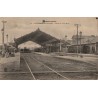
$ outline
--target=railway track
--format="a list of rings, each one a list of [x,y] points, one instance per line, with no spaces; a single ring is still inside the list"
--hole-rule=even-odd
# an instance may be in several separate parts
[[[67,80],[72,80],[68,77],[66,77],[63,75],[59,73],[74,73],[72,74],[77,73],[91,73],[96,76],[98,76],[98,71],[94,71],[90,70],[86,71],[55,71],[55,70],[51,68],[47,65],[41,62],[35,58],[30,56],[30,57],[39,63],[42,64],[48,68],[52,71],[56,73],[62,77]],[[77,76],[80,77],[82,76]],[[48,70],[47,72],[49,72]]]
[[[66,77],[61,74],[57,71],[56,71],[53,69],[49,67],[45,64],[41,62],[35,58],[30,56],[25,56],[31,58],[32,59],[36,62],[44,66],[51,71],[34,71],[36,72],[32,71],[32,70],[28,62],[25,57],[22,56],[22,57],[24,60],[28,68],[29,72],[31,75],[33,80],[37,80],[37,79],[34,74],[39,73],[37,74],[41,74],[42,72],[42,74],[47,73],[54,73],[66,80],[68,80],[70,79]]]
[[[56,79],[54,80],[59,79],[59,80],[61,79],[66,80],[81,79],[98,79],[97,76],[98,78],[98,72],[95,70],[67,70],[69,71],[65,70],[60,70],[54,69],[56,68],[51,66],[55,66],[51,64],[51,65],[47,63],[42,60],[40,60],[38,56],[38,59],[36,55],[32,55],[24,54],[23,55],[22,57],[24,58],[25,63],[28,68],[29,72],[23,71],[25,72],[19,72],[21,73],[28,74],[30,73],[32,77],[33,80],[41,80],[39,79],[44,80],[48,80],[46,79],[51,80],[52,78],[52,80]],[[36,71],[36,67],[38,68]]]
[[[28,54],[22,53],[21,56],[20,69],[18,70],[13,70],[5,72],[0,71],[0,79],[13,80],[97,80],[98,78],[98,69],[97,71],[96,66],[87,64],[88,63],[80,63],[64,59],[55,58],[53,57],[49,57],[35,54],[31,53],[33,54],[26,53]]]
[[[58,70],[59,72],[59,67],[63,70],[61,71],[72,72],[98,72],[97,68],[97,64],[93,64],[89,62],[86,62],[82,61],[84,62],[75,60],[61,58],[57,57],[53,57],[54,56],[50,57],[49,58],[48,56],[49,60],[47,60],[47,57],[36,54],[32,54],[34,55],[34,57],[43,62],[45,62],[45,64],[49,65],[49,68],[51,65],[51,68],[57,68],[58,67],[57,71]],[[52,58],[54,59],[52,61],[51,57]],[[42,59],[39,58],[43,57],[42,58]],[[62,69],[65,68],[64,70]]]
[[[66,77],[61,74],[57,71],[56,71],[45,64],[36,59],[37,58],[31,57],[33,59],[40,64],[44,65],[44,66],[50,70],[63,78],[67,80],[68,80],[70,79]]]
[[[31,75],[33,79],[33,80],[37,80],[36,79],[33,73],[32,72],[31,68],[30,67],[25,58],[24,56],[23,58],[28,68]]]

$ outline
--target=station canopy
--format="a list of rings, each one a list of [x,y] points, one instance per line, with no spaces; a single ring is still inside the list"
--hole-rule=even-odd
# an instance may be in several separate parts
[[[44,32],[42,32],[39,28],[35,31],[20,37],[16,39],[15,38],[15,43],[17,46],[28,41],[32,41],[42,46],[44,46],[46,44],[50,44],[54,42],[57,42],[55,43],[59,42],[59,39],[56,38]]]

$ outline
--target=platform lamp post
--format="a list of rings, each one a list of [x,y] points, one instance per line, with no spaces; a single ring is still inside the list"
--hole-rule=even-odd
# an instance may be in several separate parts
[[[67,46],[67,35],[65,35],[65,53],[69,52],[68,51]]]
[[[7,43],[8,45],[8,33],[6,36]]]
[[[60,46],[59,52],[61,52],[62,48],[61,39],[60,40],[59,46]]]
[[[65,35],[65,43],[67,40],[67,35]]]
[[[82,51],[82,50],[81,47],[82,49],[81,45],[82,33],[80,30],[80,55]]]
[[[77,38],[76,36],[77,40],[77,56],[78,58],[78,53],[79,53],[78,49],[79,49],[78,45],[79,37],[78,39],[79,35],[78,32],[79,34],[78,29],[80,25],[81,24],[73,24],[76,26],[77,30]]]

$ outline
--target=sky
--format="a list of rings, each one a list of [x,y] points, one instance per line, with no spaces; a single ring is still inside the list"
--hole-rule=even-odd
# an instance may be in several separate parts
[[[24,35],[36,30],[38,28],[40,28],[41,31],[46,32],[46,33],[51,35],[59,39],[63,39],[65,36],[66,35],[67,35],[67,39],[71,39],[73,35],[75,35],[77,32],[76,26],[73,24],[80,24],[79,28],[79,32],[82,31],[82,34],[85,35],[98,35],[98,23],[95,17],[0,17],[0,44],[2,40],[2,31],[1,33],[2,25],[2,20],[4,20],[8,22],[6,23],[5,24],[5,43],[6,41],[6,36],[8,33],[9,39],[10,42],[11,40],[12,42],[13,38],[17,38]],[[39,24],[44,20],[49,22],[45,22],[45,24]],[[52,24],[48,24],[51,22],[52,22]]]

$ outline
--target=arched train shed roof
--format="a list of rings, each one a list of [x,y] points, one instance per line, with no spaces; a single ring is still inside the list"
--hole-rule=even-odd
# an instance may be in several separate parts
[[[59,39],[56,38],[50,35],[45,33],[46,32],[42,32],[39,28],[35,31],[30,33],[16,39],[15,40],[16,45],[19,45],[28,41],[32,41],[38,44],[43,46],[44,45],[48,43],[59,42]]]

